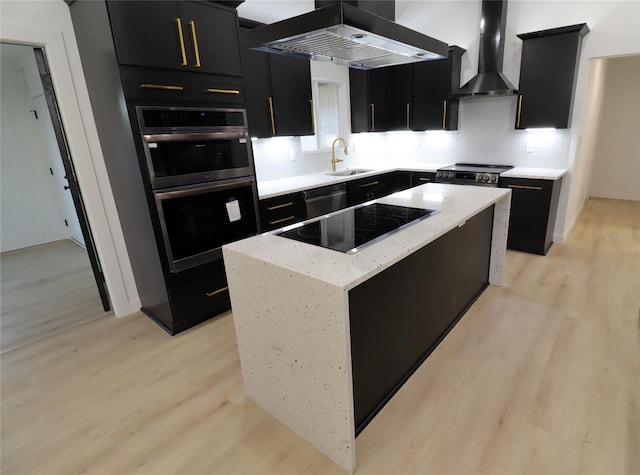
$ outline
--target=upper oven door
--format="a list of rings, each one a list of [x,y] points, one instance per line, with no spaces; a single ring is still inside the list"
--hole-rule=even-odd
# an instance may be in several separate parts
[[[195,185],[154,192],[170,272],[178,272],[222,257],[221,245],[258,234],[256,203],[255,182],[253,178],[248,178],[215,182],[203,185]]]
[[[215,109],[165,108],[139,106],[137,110],[147,167],[153,189],[158,189],[254,175],[251,146],[246,125],[246,112],[241,109]]]

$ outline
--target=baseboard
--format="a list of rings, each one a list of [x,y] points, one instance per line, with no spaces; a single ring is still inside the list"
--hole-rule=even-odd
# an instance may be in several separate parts
[[[640,201],[640,196],[636,193],[629,193],[614,191],[605,191],[603,192],[593,191],[589,193],[589,198],[598,198],[613,199],[633,201]]]

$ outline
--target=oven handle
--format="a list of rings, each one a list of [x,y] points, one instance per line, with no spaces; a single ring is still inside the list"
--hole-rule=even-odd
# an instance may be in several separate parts
[[[254,178],[239,178],[235,179],[230,179],[220,180],[203,184],[190,185],[171,188],[155,191],[153,193],[156,200],[161,201],[169,199],[202,194],[214,191],[220,191],[232,188],[236,188],[247,185],[255,186],[255,182]]]
[[[211,140],[238,139],[247,138],[248,136],[247,130],[243,128],[238,128],[229,130],[210,132],[176,133],[143,134],[143,137],[146,142],[175,142],[182,141],[205,140]]]

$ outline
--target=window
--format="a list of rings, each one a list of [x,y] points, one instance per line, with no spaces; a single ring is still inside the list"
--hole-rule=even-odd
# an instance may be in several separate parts
[[[303,152],[313,152],[326,150],[330,149],[332,143],[338,136],[346,137],[349,131],[345,127],[344,120],[341,120],[345,113],[344,107],[348,108],[348,104],[346,100],[341,100],[345,94],[344,89],[345,87],[343,83],[320,80],[314,80],[312,83],[312,93],[314,101],[314,107],[315,127],[316,135],[301,137],[301,146]]]

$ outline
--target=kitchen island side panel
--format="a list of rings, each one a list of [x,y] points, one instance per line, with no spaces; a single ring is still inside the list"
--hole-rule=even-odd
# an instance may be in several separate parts
[[[351,354],[348,324],[348,296],[344,289],[257,259],[223,248],[245,390],[250,398],[341,467],[351,473],[355,470],[355,440],[351,370]]]

